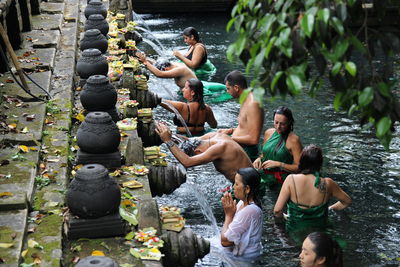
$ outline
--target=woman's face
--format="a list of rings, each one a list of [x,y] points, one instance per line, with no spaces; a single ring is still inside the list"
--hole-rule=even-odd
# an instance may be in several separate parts
[[[275,114],[274,119],[274,127],[276,131],[280,134],[286,132],[289,126],[287,117],[281,114]]]
[[[183,39],[185,43],[189,45],[193,45],[194,43],[194,39],[193,35],[189,36],[183,35]]]
[[[189,82],[187,82],[186,81],[184,89],[183,87],[182,89],[182,93],[184,98],[189,101],[192,101],[195,93],[194,92],[190,87],[189,84]]]
[[[246,190],[248,191],[248,186],[245,186],[243,183],[242,177],[241,175],[237,173],[235,177],[235,182],[233,187],[234,189],[234,194],[236,198],[241,200],[244,201],[246,200],[246,195],[247,197],[248,192],[246,194]]]
[[[308,237],[304,240],[304,241],[302,245],[302,250],[299,256],[301,267],[313,267],[318,266],[316,259],[316,254],[314,251],[314,245]]]

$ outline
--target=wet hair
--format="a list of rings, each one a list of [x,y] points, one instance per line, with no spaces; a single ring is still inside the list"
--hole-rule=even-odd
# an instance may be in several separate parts
[[[188,27],[183,30],[183,35],[185,36],[189,36],[187,37],[193,36],[195,40],[195,41],[200,42],[201,42],[198,32],[194,27]]]
[[[155,67],[161,71],[165,71],[165,67],[166,68],[171,66],[171,62],[167,59],[165,59],[161,58],[163,59],[158,59],[154,65]]]
[[[254,203],[261,208],[262,208],[261,202],[259,199],[259,188],[261,180],[260,174],[259,173],[255,168],[251,167],[247,167],[245,168],[241,168],[236,172],[242,177],[242,181],[244,185],[245,186],[249,186],[250,188],[250,192],[248,197],[252,195]]]
[[[343,258],[342,251],[340,247],[336,241],[331,238],[328,234],[320,232],[313,232],[306,237],[313,243],[314,247],[314,251],[316,254],[317,259],[321,257],[325,257],[326,261],[326,266],[331,267],[343,267]]]
[[[206,108],[203,97],[204,97],[203,93],[204,89],[203,84],[200,80],[193,78],[190,79],[186,81],[189,83],[189,88],[195,93],[192,100],[199,103],[199,109],[204,109]]]
[[[228,82],[231,86],[237,85],[243,89],[245,89],[248,87],[246,78],[243,73],[237,70],[235,70],[227,74],[224,80],[224,83]]]
[[[316,172],[320,172],[320,170],[322,166],[323,161],[323,157],[321,148],[313,144],[306,146],[302,151],[300,157],[299,168],[299,172],[303,174],[313,174]]]
[[[194,156],[194,152],[195,150],[202,142],[203,141],[198,138],[190,138],[186,140],[179,144],[179,147],[183,152],[189,156]]]
[[[277,152],[283,144],[283,142],[287,140],[289,134],[293,131],[294,127],[294,119],[292,113],[292,111],[288,108],[284,106],[279,106],[273,113],[273,120],[275,119],[275,115],[277,114],[284,115],[287,119],[288,123],[288,127],[287,131],[281,134],[281,137],[275,148],[275,152]]]

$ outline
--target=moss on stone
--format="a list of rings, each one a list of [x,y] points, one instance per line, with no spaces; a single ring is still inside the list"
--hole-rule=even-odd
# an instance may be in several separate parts
[[[40,211],[46,201],[44,198],[43,199],[45,191],[37,191],[35,194],[33,206],[33,210]]]

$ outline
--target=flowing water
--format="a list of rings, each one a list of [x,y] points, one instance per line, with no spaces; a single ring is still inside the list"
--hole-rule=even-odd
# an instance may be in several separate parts
[[[313,143],[322,147],[325,159],[322,172],[324,176],[332,177],[353,198],[353,204],[341,214],[330,212],[330,219],[333,223],[334,235],[347,244],[344,253],[345,266],[398,266],[400,262],[400,141],[399,133],[395,133],[390,151],[385,151],[371,131],[361,129],[356,119],[349,118],[343,113],[335,112],[332,105],[334,93],[326,86],[318,94],[316,98],[302,96],[264,103],[265,113],[264,129],[272,127],[272,112],[278,105],[285,105],[292,109],[295,119],[295,131],[301,138],[303,145]],[[225,26],[229,18],[221,14],[187,14],[149,15],[139,15],[144,19],[154,35],[164,45],[166,55],[171,56],[174,49],[182,50],[187,49],[181,35],[182,30],[190,25],[199,30],[200,35],[207,47],[209,58],[217,68],[217,72],[211,81],[222,82],[225,75],[233,69],[243,69],[242,65],[228,63],[225,54],[229,44],[235,36],[226,33]],[[212,216],[214,216],[218,227],[222,227],[224,215],[220,200],[222,194],[218,190],[229,185],[228,181],[214,169],[212,163],[188,169],[188,183],[183,185],[172,194],[158,198],[158,203],[180,206],[188,226],[201,236],[214,240],[219,240],[215,236],[216,231]],[[281,228],[274,224],[271,211],[278,195],[278,191],[268,191],[263,199],[264,217],[263,248],[263,256],[255,266],[298,266],[298,254],[300,250]],[[221,103],[211,103],[211,97],[205,100],[211,105],[220,128],[236,126],[239,106],[235,100]],[[178,89],[172,79],[157,79],[152,76],[149,87],[164,98],[171,98],[163,88]],[[198,262],[197,266],[220,266],[220,259],[215,251]],[[157,119],[171,120],[172,115],[161,108],[156,108]],[[209,209],[206,217],[203,210],[205,206]],[[199,192],[206,199],[199,198]]]

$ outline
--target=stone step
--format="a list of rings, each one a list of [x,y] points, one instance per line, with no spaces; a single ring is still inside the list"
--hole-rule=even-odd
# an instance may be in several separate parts
[[[62,3],[42,2],[40,8],[43,16],[44,14],[42,13],[55,14],[60,14],[64,12],[65,5],[62,1]]]
[[[60,31],[58,30],[32,30],[32,31],[24,33],[22,33],[23,43],[22,41],[21,47],[25,49],[32,48],[40,48],[57,47],[60,39]]]
[[[4,164],[7,160],[8,164],[0,166],[0,174],[5,175],[0,180],[0,193],[8,192],[12,194],[12,196],[0,197],[0,210],[10,209],[25,208],[27,207],[26,203],[32,203],[35,178],[37,171],[37,166],[39,159],[39,154],[38,147],[29,147],[37,150],[33,151],[31,150],[26,153],[21,153],[18,147],[11,148],[5,148],[0,151],[0,161]]]
[[[40,15],[32,16],[32,28],[35,30],[60,30],[63,20],[63,15],[61,14],[42,14]]]
[[[2,139],[14,143],[20,143],[28,145],[35,145],[38,141],[42,139],[43,131],[43,127],[45,116],[46,108],[46,104],[41,102],[28,102],[30,103],[16,104],[12,103],[6,111],[4,112],[6,124],[16,128],[12,131],[10,131],[2,136]]]
[[[4,95],[12,96],[14,97],[19,96],[23,98],[33,98],[28,94],[17,84],[13,78],[10,73],[6,73],[4,76],[0,77],[0,83],[6,84],[6,86],[0,88],[0,93]],[[51,71],[45,71],[43,72],[34,72],[28,75],[30,78],[38,84],[49,93],[50,87],[51,75],[52,75]],[[42,98],[47,95],[43,90],[36,85],[26,77],[24,78],[27,82],[30,92],[34,95]],[[18,80],[18,82],[20,77],[16,76]]]
[[[2,260],[2,266],[7,267],[17,267],[19,266],[21,251],[22,253],[23,242],[27,224],[27,209],[21,209],[23,210],[3,211],[0,212],[0,243],[13,243],[12,247],[8,248],[0,248],[0,257]]]
[[[22,68],[27,71],[49,70],[53,70],[54,66],[56,50],[55,48],[43,48],[41,49],[21,49],[16,51],[16,53]]]

